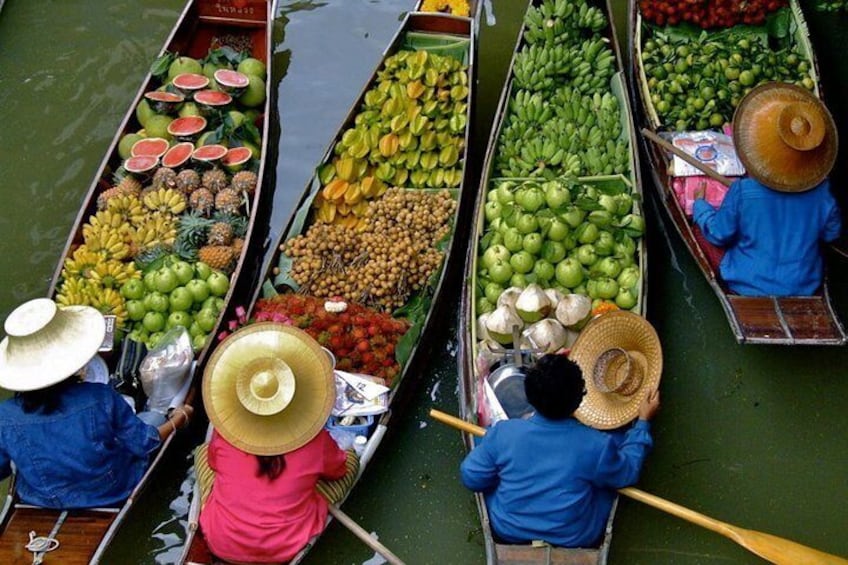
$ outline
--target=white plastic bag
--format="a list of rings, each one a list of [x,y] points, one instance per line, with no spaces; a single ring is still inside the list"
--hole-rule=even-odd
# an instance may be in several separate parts
[[[146,410],[154,411],[166,414],[173,400],[185,387],[194,358],[190,335],[184,327],[178,326],[165,333],[155,348],[149,351],[139,367],[140,378],[143,389],[148,398]]]

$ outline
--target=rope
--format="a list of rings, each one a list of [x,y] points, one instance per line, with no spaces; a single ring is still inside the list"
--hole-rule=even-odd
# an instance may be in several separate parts
[[[33,553],[33,565],[41,564],[45,553],[52,551],[58,548],[60,543],[55,537],[68,515],[68,511],[63,511],[57,520],[48,536],[36,536],[36,531],[30,531],[29,536],[29,541],[24,548]]]

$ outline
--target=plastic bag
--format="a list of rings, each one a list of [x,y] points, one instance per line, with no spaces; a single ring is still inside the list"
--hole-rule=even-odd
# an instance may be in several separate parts
[[[725,176],[740,176],[744,174],[745,170],[736,153],[731,135],[725,134],[713,131],[688,131],[674,134],[672,138],[673,145],[682,150],[706,166]],[[694,176],[703,175],[702,171],[675,155],[672,162],[673,176],[678,177]]]
[[[185,387],[194,358],[190,335],[184,327],[178,326],[165,333],[160,340],[156,347],[149,351],[139,367],[141,385],[148,398],[146,409],[166,414],[172,401]]]

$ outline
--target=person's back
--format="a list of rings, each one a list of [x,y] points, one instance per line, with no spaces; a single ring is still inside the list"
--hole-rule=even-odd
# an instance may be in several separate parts
[[[811,190],[797,193],[775,191],[750,177],[738,181],[732,186],[718,212],[703,200],[695,200],[694,217],[709,242],[727,248],[720,266],[721,275],[732,292],[748,296],[766,296],[813,295],[820,287],[823,276],[823,262],[820,247],[821,243],[832,241],[839,236],[841,225],[838,206],[830,191],[830,183],[826,180]]]
[[[542,539],[554,545],[569,547],[583,547],[595,545],[602,533],[614,499],[613,489],[632,484],[637,480],[642,463],[652,443],[647,422],[640,421],[626,434],[604,432],[590,428],[570,417],[563,420],[552,420],[536,414],[527,420],[505,420],[487,431],[486,440],[461,465],[462,479],[466,487],[486,493],[487,506],[493,527],[505,541],[516,543]],[[493,479],[498,485],[491,490]]]
[[[0,471],[5,475],[10,471],[9,464],[13,460],[17,469],[17,487],[20,498],[26,503],[51,508],[81,508],[118,505],[127,498],[145,471],[148,462],[147,455],[159,446],[158,430],[138,419],[124,400],[107,385],[90,383],[73,383],[63,389],[55,410],[48,414],[38,411],[29,413],[23,410],[21,398],[12,398],[0,404]]]
[[[279,476],[272,479],[259,473],[257,456],[243,451],[231,445],[215,431],[210,442],[207,453],[209,467],[215,472],[214,485],[202,508],[200,523],[209,547],[216,556],[241,561],[284,561],[290,559],[315,535],[323,530],[328,514],[327,501],[314,489],[319,479],[338,479],[345,475],[346,455],[325,430],[321,432],[307,444],[284,455],[284,468]]]

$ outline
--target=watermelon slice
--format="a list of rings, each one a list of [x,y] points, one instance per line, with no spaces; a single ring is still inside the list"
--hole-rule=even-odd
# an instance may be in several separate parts
[[[203,89],[208,86],[210,81],[209,78],[201,74],[193,73],[183,73],[174,77],[172,81],[173,86],[177,88],[187,96],[191,96],[195,92]]]
[[[204,163],[211,164],[216,162],[223,158],[227,154],[228,150],[225,146],[217,144],[211,144],[196,148],[192,154],[192,159]]]
[[[153,110],[158,113],[165,113],[167,114],[176,112],[180,105],[185,101],[185,97],[181,94],[165,91],[152,91],[144,93],[144,96]]]
[[[166,153],[170,147],[170,143],[165,139],[157,137],[150,137],[141,139],[134,143],[131,149],[131,157],[146,156],[160,157]]]
[[[159,162],[158,157],[147,155],[133,156],[124,161],[124,169],[131,173],[142,175],[149,173],[158,166]]]
[[[205,118],[201,116],[188,116],[175,119],[168,125],[167,130],[169,134],[182,141],[192,141],[205,129],[207,122]]]
[[[249,84],[249,78],[244,74],[237,71],[226,69],[218,69],[213,75],[216,82],[223,91],[232,95],[237,96],[245,90]]]
[[[247,162],[252,158],[252,153],[250,149],[246,147],[241,146],[230,148],[220,162],[231,172],[236,172],[242,169]]]
[[[223,109],[232,102],[233,98],[228,93],[209,89],[196,92],[194,99],[201,109],[201,113],[207,115],[215,111]]]
[[[178,143],[169,149],[162,157],[161,162],[162,166],[174,169],[178,168],[185,164],[191,156],[194,149],[193,143],[189,142],[181,142],[183,143]]]

